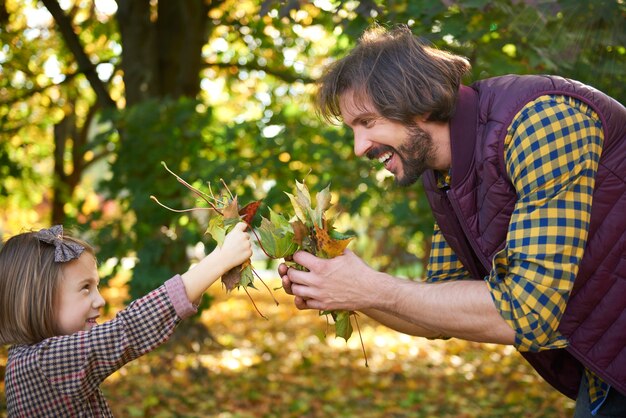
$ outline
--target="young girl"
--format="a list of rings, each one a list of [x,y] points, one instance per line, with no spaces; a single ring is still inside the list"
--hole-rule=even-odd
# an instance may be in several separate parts
[[[248,259],[252,254],[250,238],[245,223],[239,223],[226,237],[222,246],[217,248],[186,273],[174,276],[157,289],[132,303],[112,320],[101,324],[96,324],[105,302],[98,291],[99,279],[93,248],[83,241],[64,235],[61,226],[17,235],[9,239],[0,250],[0,344],[10,344],[5,376],[5,386],[8,414],[13,417],[58,416],[108,417],[113,416],[98,386],[104,379],[127,363],[152,350],[167,340],[178,323],[196,312],[195,302],[224,273]]]

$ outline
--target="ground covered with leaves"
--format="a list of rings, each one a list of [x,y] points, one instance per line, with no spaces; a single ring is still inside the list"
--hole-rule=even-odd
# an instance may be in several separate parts
[[[332,327],[326,325],[326,318],[313,311],[301,312],[294,308],[290,297],[281,290],[273,292],[280,303],[277,307],[265,289],[251,292],[256,304],[268,320],[261,318],[241,289],[228,293],[216,286],[210,290],[215,299],[212,308],[203,313],[198,324],[183,323],[171,340],[155,351],[129,364],[105,381],[102,387],[116,417],[217,417],[221,418],[282,417],[312,418],[317,417],[393,418],[412,417],[571,417],[574,403],[544,383],[513,349],[497,345],[470,343],[458,340],[434,341],[402,335],[377,325],[361,315],[358,319],[370,367],[366,367],[358,335],[353,335],[348,342],[335,337]],[[0,417],[6,416],[3,382],[1,382]],[[0,378],[4,375],[6,349],[0,350]],[[124,294],[114,290],[104,297],[120,299]],[[280,286],[280,281],[271,278],[267,284],[272,288]]]

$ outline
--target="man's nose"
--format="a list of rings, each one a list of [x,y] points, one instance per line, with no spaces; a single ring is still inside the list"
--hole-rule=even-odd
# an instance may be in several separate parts
[[[359,129],[354,131],[354,152],[356,156],[360,157],[364,156],[371,147],[373,143],[368,139],[367,132]]]

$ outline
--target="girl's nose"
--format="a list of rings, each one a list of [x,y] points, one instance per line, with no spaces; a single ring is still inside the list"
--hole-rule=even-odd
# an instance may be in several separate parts
[[[98,309],[104,306],[105,305],[105,301],[98,289],[96,296],[96,297],[93,302],[93,307],[97,309]]]

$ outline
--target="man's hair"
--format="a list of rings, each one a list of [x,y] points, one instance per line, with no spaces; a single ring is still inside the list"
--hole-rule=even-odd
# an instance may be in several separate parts
[[[41,241],[37,237],[35,232],[26,232],[8,239],[0,249],[0,345],[9,344],[33,344],[56,335],[55,307],[58,300],[58,291],[63,269],[66,263],[54,262],[55,246]],[[65,235],[62,239],[66,242],[72,242],[83,246],[88,253],[95,257],[93,248],[84,241]]]
[[[382,116],[406,124],[413,124],[416,116],[430,115],[428,120],[446,122],[452,117],[458,91],[462,77],[472,68],[466,58],[430,46],[424,41],[415,36],[407,26],[402,25],[388,31],[378,26],[371,27],[362,35],[357,46],[346,56],[330,65],[318,83],[317,109],[322,118],[331,123],[342,119],[338,100],[342,94],[351,91],[357,104],[369,99]]]

